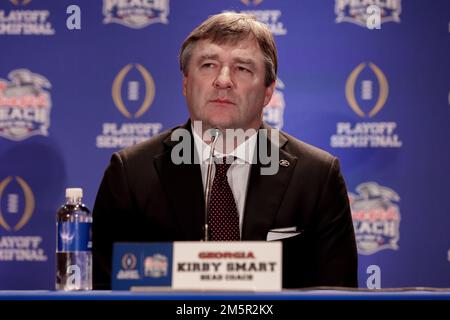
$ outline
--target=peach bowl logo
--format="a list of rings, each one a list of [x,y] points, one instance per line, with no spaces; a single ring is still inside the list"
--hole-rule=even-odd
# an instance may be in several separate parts
[[[144,273],[146,277],[158,278],[161,277],[167,276],[168,270],[168,259],[166,256],[159,254],[154,254],[153,256],[149,256],[145,258],[144,265]]]
[[[9,231],[17,231],[23,228],[28,222],[32,217],[35,206],[35,199],[32,190],[24,179],[18,176],[13,178],[12,176],[9,176],[0,182],[0,226]],[[6,216],[2,211],[1,204],[5,198],[4,196],[4,192],[8,185],[13,182],[14,181],[19,185],[23,192],[25,205],[22,213],[20,214],[19,209],[19,196],[17,193],[13,193],[7,194],[6,199],[7,197],[6,213],[8,213],[8,217],[11,216],[16,216],[21,215],[17,223],[13,226],[10,225]]]
[[[365,182],[356,187],[357,194],[349,192],[349,197],[358,250],[359,254],[369,255],[385,249],[397,250],[400,234],[399,230],[400,222],[400,213],[398,205],[394,202],[400,202],[400,197],[394,190],[380,185],[375,182]]]
[[[130,0],[103,0],[103,12],[104,18],[103,23],[107,24],[110,23],[117,23],[135,29],[141,29],[151,24],[158,23],[168,24],[169,22],[167,18],[169,13],[169,0],[148,1],[142,0],[128,1]]]
[[[353,23],[362,27],[366,27],[369,15],[367,12],[367,8],[372,5],[378,6],[381,16],[380,23],[391,22],[395,22],[400,23],[401,5],[401,0],[391,0],[387,1],[373,0],[356,1],[352,0],[336,0],[335,5],[336,23],[346,22]]]
[[[19,69],[11,71],[8,76],[9,81],[0,78],[0,136],[15,141],[20,141],[35,135],[39,135],[48,136],[48,129],[50,125],[50,112],[52,105],[49,91],[51,84],[48,79],[39,74],[33,73],[26,69]]]

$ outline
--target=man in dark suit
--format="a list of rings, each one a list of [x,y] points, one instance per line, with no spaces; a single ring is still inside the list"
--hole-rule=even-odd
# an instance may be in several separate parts
[[[114,242],[153,242],[199,240],[204,238],[205,215],[204,194],[210,141],[208,133],[211,128],[220,128],[222,138],[214,152],[217,157],[232,156],[226,176],[234,199],[232,206],[236,216],[237,237],[241,240],[281,240],[283,244],[283,288],[294,288],[320,286],[357,287],[357,253],[353,227],[345,183],[340,171],[338,160],[326,152],[304,143],[286,134],[270,128],[262,122],[263,108],[269,103],[274,89],[277,69],[277,54],[272,35],[266,26],[246,14],[222,13],[209,18],[193,31],[184,42],[180,54],[180,66],[183,73],[183,90],[191,118],[184,126],[169,130],[143,143],[114,153],[99,188],[93,212],[94,289],[110,288],[112,248]],[[243,139],[236,139],[231,133],[246,131]],[[213,229],[214,239],[222,240]],[[263,171],[275,166],[276,170]],[[182,134],[184,139],[177,141]]]

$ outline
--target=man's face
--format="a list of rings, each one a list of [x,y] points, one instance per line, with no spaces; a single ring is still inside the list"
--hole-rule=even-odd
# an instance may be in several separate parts
[[[196,43],[189,62],[187,75],[183,77],[183,93],[186,99],[192,121],[202,121],[203,130],[214,127],[224,128],[240,128],[245,130],[251,128],[258,129],[262,122],[262,110],[269,102],[273,92],[275,83],[268,87],[264,85],[265,73],[265,66],[262,53],[256,41],[252,39],[246,39],[234,44],[215,44],[208,40],[201,40]]]

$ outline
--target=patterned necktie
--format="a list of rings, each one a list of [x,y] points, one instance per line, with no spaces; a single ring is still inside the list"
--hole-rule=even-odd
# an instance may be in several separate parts
[[[211,191],[208,215],[208,223],[210,230],[210,239],[213,241],[240,241],[239,218],[237,208],[233,194],[227,178],[227,172],[232,163],[226,163],[226,158],[218,159],[219,160],[215,164],[215,174]]]

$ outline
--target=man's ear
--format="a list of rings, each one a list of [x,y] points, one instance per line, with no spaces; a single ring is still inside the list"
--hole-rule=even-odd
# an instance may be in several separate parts
[[[274,81],[274,82],[267,87],[266,87],[265,91],[264,106],[266,106],[270,101],[272,97],[275,87],[276,81]]]
[[[187,76],[185,75],[183,75],[182,86],[183,86],[182,91],[183,95],[186,96],[187,90]]]

